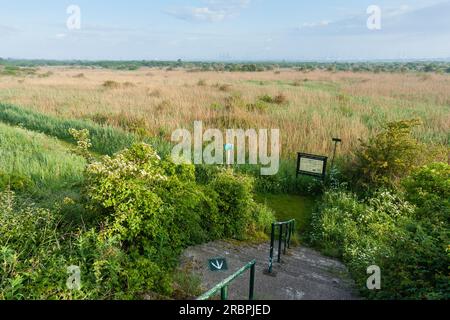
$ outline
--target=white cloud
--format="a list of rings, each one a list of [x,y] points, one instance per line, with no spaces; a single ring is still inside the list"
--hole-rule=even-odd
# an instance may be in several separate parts
[[[325,27],[329,25],[332,22],[327,20],[322,20],[322,21],[310,23],[305,23],[300,27],[303,28],[308,28]]]
[[[215,22],[220,22],[238,15],[241,10],[246,8],[251,2],[251,0],[202,0],[203,6],[195,7],[178,7],[167,10],[167,13],[179,19],[190,21]]]
[[[0,36],[12,35],[13,34],[20,32],[18,28],[2,25],[0,25]]]
[[[450,20],[447,13],[450,12],[450,1],[419,7],[413,7],[405,5],[397,7],[390,7],[382,8],[382,29],[379,33],[387,35],[397,35],[426,34],[433,36],[437,34],[445,34],[449,35],[450,25]],[[364,10],[360,15],[350,16],[342,20],[330,21],[324,20],[319,22],[305,23],[295,29],[296,31],[304,35],[325,36],[325,37],[334,36],[343,36],[377,34],[367,29],[366,24],[368,16]]]

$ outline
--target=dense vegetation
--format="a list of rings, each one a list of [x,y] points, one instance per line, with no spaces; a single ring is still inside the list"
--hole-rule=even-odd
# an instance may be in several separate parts
[[[299,213],[298,229],[307,234],[310,242],[325,253],[343,259],[364,296],[377,299],[449,299],[449,254],[450,168],[446,165],[449,137],[449,113],[448,76],[421,72],[448,72],[449,63],[263,63],[113,62],[71,62],[2,60],[0,69],[0,100],[10,102],[0,104],[0,299],[56,299],[185,298],[198,295],[187,272],[176,270],[178,255],[187,246],[225,238],[244,240],[265,239],[265,233],[274,216],[268,208],[255,202],[255,198],[280,210],[276,218],[288,220]],[[193,120],[202,120],[210,127],[227,128],[234,127],[283,128],[283,152],[279,174],[262,178],[258,167],[244,165],[228,170],[213,166],[175,165],[168,157],[171,147],[167,137],[173,128],[189,127]],[[337,134],[345,140],[325,183],[311,178],[295,176],[295,151],[330,154],[331,138]],[[366,287],[366,268],[371,265],[381,266],[382,291],[368,291]],[[81,267],[82,291],[69,291],[66,285],[70,265]],[[165,70],[141,70],[135,83],[130,72],[87,70],[94,68],[133,70],[143,65]],[[412,71],[418,74],[374,74],[336,73],[350,71]],[[44,72],[38,66],[62,65],[77,67],[66,74],[55,70]],[[207,72],[201,70],[230,71],[271,71],[252,74]],[[185,68],[173,82],[166,80],[176,68]],[[303,195],[294,206],[289,194]],[[315,200],[319,204],[311,218]],[[280,68],[295,68],[288,71],[279,72]],[[80,73],[79,65],[87,68]]]
[[[80,204],[74,199],[67,197],[50,210],[42,208],[15,195],[8,187],[0,193],[0,232],[2,236],[0,240],[1,269],[0,298],[7,299],[120,299],[143,298],[146,294],[155,298],[171,297],[189,292],[174,292],[173,278],[180,250],[190,245],[221,238],[247,239],[263,237],[274,218],[270,210],[254,202],[252,179],[226,170],[217,172],[209,177],[210,182],[204,185],[197,182],[194,165],[176,165],[168,159],[161,159],[150,145],[139,143],[113,156],[103,156],[99,161],[87,151],[91,144],[87,131],[70,130],[79,140],[76,154],[86,155],[87,164],[83,185],[82,200],[87,210],[80,209]],[[67,266],[75,265],[81,269],[81,291],[70,291],[66,285]],[[73,212],[78,212],[79,216],[74,217]]]
[[[49,60],[28,60],[0,59],[0,65],[5,65],[4,74],[11,74],[24,72],[21,68],[27,68],[26,72],[34,72],[31,68],[43,66],[55,66],[92,67],[122,70],[136,70],[142,67],[168,68],[169,69],[182,68],[194,71],[223,71],[236,72],[240,71],[249,72],[254,72],[290,68],[302,71],[312,71],[316,70],[337,71],[370,72],[433,72],[450,73],[450,62],[440,61],[417,61],[395,62],[290,62],[283,61],[279,62],[268,61],[254,62],[208,62],[184,61],[180,60],[176,61],[93,61],[73,60],[69,61]]]
[[[370,298],[387,299],[450,299],[450,277],[449,273],[450,253],[450,165],[443,163],[433,163],[423,157],[421,146],[411,136],[411,127],[417,124],[416,120],[389,124],[384,131],[362,145],[358,152],[356,161],[352,163],[352,179],[360,178],[356,190],[350,191],[346,186],[335,181],[334,186],[327,190],[320,207],[313,216],[312,222],[311,241],[326,253],[342,258],[348,266],[362,293]],[[369,291],[366,286],[367,268],[375,264],[381,268],[382,276],[381,291]]]

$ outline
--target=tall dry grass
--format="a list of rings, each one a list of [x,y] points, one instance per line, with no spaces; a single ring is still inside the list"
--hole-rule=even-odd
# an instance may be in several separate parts
[[[267,72],[247,73],[189,72],[185,70],[168,71],[156,69],[143,69],[136,71],[115,71],[111,70],[66,68],[41,68],[40,73],[52,72],[50,76],[44,78],[35,76],[17,77],[6,76],[0,77],[0,102],[6,102],[30,108],[36,111],[68,118],[85,118],[135,130],[143,130],[148,134],[162,136],[168,139],[173,130],[182,127],[190,128],[195,120],[203,120],[207,126],[224,129],[232,127],[255,128],[281,128],[283,157],[292,157],[298,151],[326,154],[330,154],[332,146],[331,139],[336,136],[343,138],[342,152],[348,153],[363,139],[388,121],[410,118],[421,118],[425,125],[416,133],[423,141],[449,145],[450,120],[450,76],[433,74],[378,74],[345,72],[331,73],[318,71],[307,73],[284,69],[281,73]],[[261,108],[250,108],[249,105],[261,104],[259,98],[264,95],[275,97],[281,94],[285,97],[286,103],[270,103]]]

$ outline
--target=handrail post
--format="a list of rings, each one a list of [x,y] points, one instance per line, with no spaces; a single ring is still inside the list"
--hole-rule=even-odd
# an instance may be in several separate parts
[[[278,252],[278,263],[282,262],[281,261],[282,244],[283,228],[283,224],[280,224],[279,227],[280,231],[279,229],[279,235]]]
[[[221,288],[221,300],[224,301],[228,300],[228,286],[225,286]]]
[[[250,269],[250,274],[249,297],[252,301],[254,297],[255,285],[256,261],[257,260],[252,260],[252,261],[224,280],[218,284],[213,288],[196,299],[199,301],[204,301],[216,295],[220,290],[221,300],[228,300],[229,296],[229,288],[230,284],[243,274],[245,272]]]
[[[250,279],[249,296],[249,300],[252,301],[254,300],[254,292],[255,276],[256,266],[257,265],[253,264],[250,271]]]
[[[295,219],[287,221],[283,222],[278,222],[272,223],[271,234],[270,248],[269,261],[269,266],[267,272],[268,275],[273,275],[274,253],[274,249],[276,236],[275,233],[279,227],[279,233],[277,238],[278,242],[277,262],[281,263],[281,254],[287,254],[287,249],[291,249],[291,243],[292,237],[295,232]],[[282,247],[284,243],[284,248]]]
[[[291,246],[292,235],[294,234],[295,230],[295,220],[292,220],[289,226],[289,230],[288,245],[289,250]]]
[[[288,226],[288,231],[289,229],[287,240],[287,248],[290,249],[290,243],[292,232],[292,222],[290,222]]]
[[[285,229],[284,245],[284,252],[283,252],[286,256],[287,250],[287,243],[290,230],[290,224],[288,224],[288,226],[287,224]]]
[[[273,223],[272,222],[271,240],[270,251],[269,264],[269,268],[268,272],[271,273],[272,273],[273,269],[273,256],[274,252],[275,238],[275,224]]]

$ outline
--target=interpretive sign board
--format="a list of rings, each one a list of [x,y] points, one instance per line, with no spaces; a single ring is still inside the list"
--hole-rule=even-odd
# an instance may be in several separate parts
[[[316,177],[325,180],[328,157],[309,154],[303,153],[298,153],[297,168],[297,177],[300,175],[304,175]]]

